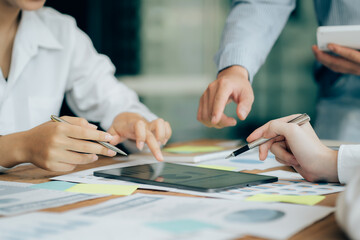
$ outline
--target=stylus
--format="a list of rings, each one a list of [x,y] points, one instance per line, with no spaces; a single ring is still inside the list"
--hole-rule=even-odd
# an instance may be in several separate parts
[[[105,147],[118,153],[123,155],[127,156],[127,154],[118,148],[114,146],[109,143],[101,141],[95,141]],[[61,122],[70,124],[70,123],[54,115],[51,115],[51,119],[56,122]]]
[[[243,153],[260,145],[276,137],[278,136],[276,136],[272,138],[261,138],[245,145],[240,148],[236,150],[226,157],[226,159],[237,156]],[[299,125],[299,126],[309,121],[310,121],[310,117],[305,113],[289,121],[288,123],[295,123]]]

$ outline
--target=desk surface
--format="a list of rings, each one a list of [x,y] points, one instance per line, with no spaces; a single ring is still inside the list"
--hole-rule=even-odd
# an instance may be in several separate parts
[[[337,239],[348,239],[336,223],[334,214],[332,214],[327,217],[305,229],[292,237],[291,240],[301,240],[305,239],[309,240],[328,239],[326,240]],[[49,181],[49,178],[64,174],[46,171],[38,168],[32,165],[25,165],[9,170],[6,174],[0,175],[0,180],[31,183],[40,183]],[[93,205],[119,196],[111,196],[98,199],[90,200],[85,201],[60,207],[43,210],[43,211],[54,212],[63,212],[72,209]],[[102,157],[97,161],[90,164],[78,166],[74,172],[97,167],[118,163],[116,160],[109,158]],[[330,206],[335,206],[336,199],[338,195],[337,193],[334,194],[326,195],[326,198],[317,205]],[[140,193],[163,194],[169,195],[190,196],[186,194],[168,192],[145,190],[138,190],[135,192]],[[262,171],[255,170],[253,171],[245,171],[252,173],[257,173],[281,169],[284,170],[291,170],[287,167],[279,167],[270,169]],[[254,240],[259,238],[249,236],[238,239],[249,239]],[[208,141],[206,142],[210,143],[213,141]],[[187,142],[188,145],[190,142]]]

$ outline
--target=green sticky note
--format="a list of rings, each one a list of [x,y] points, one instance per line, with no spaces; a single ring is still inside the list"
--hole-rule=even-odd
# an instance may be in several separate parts
[[[37,184],[30,186],[31,188],[44,189],[55,190],[64,191],[67,189],[72,187],[76,185],[76,183],[67,182],[61,181],[50,181],[48,182]]]
[[[185,146],[174,147],[170,147],[163,149],[163,151],[171,153],[199,153],[212,152],[224,150],[224,147],[216,146],[199,146],[183,145]]]
[[[136,185],[122,185],[102,184],[85,184],[81,183],[74,186],[66,190],[68,192],[84,193],[89,194],[102,194],[121,195],[130,195],[139,187]]]
[[[197,165],[197,167],[200,167],[213,169],[222,170],[231,171],[236,169],[236,167],[225,166],[215,165],[206,165],[200,164],[202,165]]]
[[[268,202],[283,202],[299,204],[310,205],[314,205],[326,198],[324,197],[326,196],[312,195],[304,195],[300,196],[290,195],[280,195],[262,194],[259,194],[252,196],[245,199],[247,201]]]
[[[173,220],[169,221],[157,222],[148,223],[145,225],[155,228],[169,232],[179,234],[183,233],[187,233],[205,229],[216,229],[219,227],[218,226],[204,222],[198,221],[199,220],[185,219],[180,219],[178,220]]]

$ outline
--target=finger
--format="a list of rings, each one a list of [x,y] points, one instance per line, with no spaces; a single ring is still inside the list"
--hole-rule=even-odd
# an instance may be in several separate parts
[[[293,154],[288,152],[286,149],[286,145],[285,142],[279,142],[271,145],[271,152],[277,157],[275,158],[281,159],[287,165],[294,166],[298,166],[299,164],[296,160]]]
[[[213,114],[215,99],[218,88],[217,83],[217,81],[215,81],[209,84],[208,92],[207,96],[208,96],[207,102],[208,100],[208,112],[210,115],[210,121],[212,125],[216,125],[217,123],[213,121]]]
[[[151,129],[149,129],[153,132],[155,132],[155,136],[158,142],[161,142],[163,145],[166,140],[165,135],[166,137],[165,121],[163,119],[159,118],[160,119],[157,119],[153,122],[149,125],[151,125]]]
[[[264,160],[266,159],[268,155],[268,151],[270,150],[271,145],[273,141],[269,141],[267,144],[263,144],[259,146],[259,159],[263,161]]]
[[[199,104],[197,116],[197,120],[203,123],[202,114],[203,114],[203,110],[204,106],[202,105],[204,105],[203,100],[204,102],[204,95],[202,95],[199,101]]]
[[[203,98],[203,103],[202,114],[201,118],[204,123],[209,124],[210,124],[210,118],[208,106],[208,90],[204,93]]]
[[[88,164],[98,160],[98,156],[95,154],[87,154],[70,151],[66,151],[62,153],[62,156],[57,159],[57,162],[69,164],[74,165],[79,165]]]
[[[238,116],[241,120],[245,120],[251,110],[253,102],[254,102],[254,96],[252,88],[251,87],[249,88],[245,88],[242,90],[237,108],[237,112]]]
[[[328,54],[321,51],[317,51],[315,54],[316,59],[324,65],[330,69],[336,72],[343,73],[360,74],[359,65],[351,61],[345,59],[341,57],[332,56]]]
[[[98,143],[94,142],[87,141],[75,139],[67,139],[67,143],[66,149],[72,151],[80,153],[95,154],[100,154],[106,156],[112,157],[116,155],[116,152],[105,147]]]
[[[60,118],[74,125],[82,126],[83,127],[88,128],[97,129],[97,126],[93,124],[90,124],[86,119],[77,117],[63,116]]]
[[[146,133],[146,142],[150,150],[155,157],[158,161],[164,161],[164,159],[160,149],[160,147],[155,137],[151,131],[147,130]]]
[[[109,143],[113,145],[116,145],[120,143],[121,142],[125,141],[126,139],[121,137],[115,130],[114,127],[111,127],[107,132],[113,136],[113,138]]]
[[[222,128],[231,126],[235,126],[237,123],[236,119],[235,119],[224,114],[222,114],[220,121],[213,127],[218,128]]]
[[[73,171],[76,167],[76,165],[75,164],[71,164],[59,162],[54,162],[48,167],[41,167],[43,168],[50,171],[61,172],[66,172]]]
[[[80,126],[66,125],[66,132],[65,134],[69,137],[79,139],[89,140],[98,141],[104,141],[108,142],[112,140],[113,138],[114,137],[110,134],[106,132],[101,131],[87,128],[81,127]]]
[[[275,121],[286,122],[288,122],[296,117],[300,116],[300,114],[295,114],[288,116],[270,121],[252,132],[247,138],[246,140],[249,142],[255,141],[256,140],[262,137],[264,137],[265,132],[268,130],[270,124]],[[272,135],[270,131],[268,134],[272,136],[276,136],[273,134]]]
[[[222,83],[216,92],[214,99],[213,107],[212,112],[211,122],[214,126],[215,125],[220,121],[221,117],[222,116],[226,105],[229,99],[232,92],[232,90],[228,85],[223,82]]]
[[[169,122],[165,121],[165,136],[166,140],[164,144],[165,145],[168,141],[170,138],[172,134],[172,130],[170,125]]]
[[[136,145],[139,150],[142,150],[144,146],[146,140],[147,130],[146,123],[144,121],[140,120],[141,121],[137,121],[135,125],[135,135]]]
[[[328,44],[328,48],[333,52],[347,59],[356,63],[360,64],[360,52],[356,50],[338,45],[336,44]]]

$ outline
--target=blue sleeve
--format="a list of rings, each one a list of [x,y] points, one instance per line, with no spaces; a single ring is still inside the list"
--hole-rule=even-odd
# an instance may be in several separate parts
[[[221,41],[220,47],[215,57],[215,61],[219,71],[224,69],[233,65],[239,65],[245,67],[249,74],[250,82],[254,76],[262,65],[275,42],[280,34],[286,23],[290,14],[295,7],[295,0],[234,0],[232,4],[232,8],[226,22]]]

